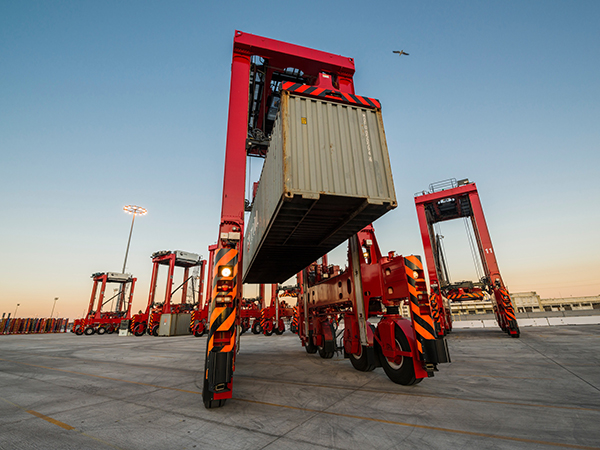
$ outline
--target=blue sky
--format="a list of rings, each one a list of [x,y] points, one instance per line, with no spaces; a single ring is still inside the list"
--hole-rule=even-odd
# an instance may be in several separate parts
[[[150,213],[136,221],[127,269],[139,278],[134,310],[145,305],[151,273],[150,253],[168,248],[207,254],[207,246],[216,240],[220,209],[232,42],[235,29],[355,58],[356,93],[381,99],[399,207],[374,224],[381,248],[404,254],[423,254],[412,195],[438,180],[465,177],[477,183],[503,277],[512,292],[535,290],[544,297],[600,295],[600,247],[598,234],[600,186],[600,60],[595,49],[600,41],[600,3],[595,1],[311,2],[293,6],[280,2],[184,2],[0,1],[0,312],[13,312],[19,302],[19,316],[49,316],[54,297],[60,297],[55,309],[63,316],[78,317],[88,304],[92,272],[121,270],[131,217],[121,211],[124,204],[144,205]],[[451,273],[456,280],[474,278],[462,224],[443,224]],[[401,58],[391,52],[401,48],[411,54]],[[343,263],[344,249],[334,255]],[[252,177],[260,172],[254,161]]]

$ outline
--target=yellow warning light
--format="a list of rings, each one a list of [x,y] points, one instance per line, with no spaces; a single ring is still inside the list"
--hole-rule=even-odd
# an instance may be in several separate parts
[[[228,266],[222,266],[220,269],[220,275],[223,277],[230,277],[232,274],[232,268]]]

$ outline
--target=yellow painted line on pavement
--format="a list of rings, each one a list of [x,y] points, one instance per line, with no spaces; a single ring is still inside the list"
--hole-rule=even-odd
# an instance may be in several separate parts
[[[76,428],[67,424],[52,418],[33,410],[26,410],[24,411],[28,413],[60,427],[66,430],[73,430]]]
[[[101,439],[87,434],[63,422],[57,420],[33,410],[28,410],[21,406],[2,397],[0,397],[0,400],[10,404],[23,411],[34,416],[42,419],[48,422],[58,426],[68,431],[74,430],[76,432],[80,434],[103,444],[116,449],[117,450],[123,450],[121,448]]]

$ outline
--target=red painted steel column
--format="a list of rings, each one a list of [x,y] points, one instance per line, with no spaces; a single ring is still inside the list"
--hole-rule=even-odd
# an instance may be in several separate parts
[[[203,300],[204,280],[205,272],[206,260],[202,260],[201,263],[199,279],[198,293],[198,305],[196,309],[201,310],[203,306]]]
[[[87,313],[85,317],[89,317],[90,313],[92,312],[95,299],[97,291],[98,281],[96,280],[94,280],[93,288]]]
[[[205,308],[208,310],[212,297],[212,290],[214,267],[214,260],[215,252],[218,246],[215,244],[208,247],[209,251],[209,256],[208,269],[206,290],[205,301],[206,301]]]
[[[243,224],[244,214],[246,159],[246,145],[248,122],[248,106],[250,71],[250,54],[236,49],[233,54],[227,136],[221,217],[222,221],[229,220]]]
[[[266,307],[265,296],[265,286],[264,284],[260,284],[259,287],[259,305],[260,309],[262,309]]]
[[[150,288],[148,302],[146,310],[146,314],[150,313],[155,300],[155,296],[157,284],[157,281],[159,266],[158,262],[154,261],[153,264],[153,268],[152,272]]]
[[[439,283],[433,252],[431,241],[432,237],[430,233],[429,225],[427,221],[425,210],[425,206],[422,202],[416,205],[418,219],[427,267],[430,283]]]
[[[100,294],[99,296],[97,309],[94,318],[97,320],[101,318],[101,312],[107,281],[107,275],[103,275],[101,278],[102,282]]]
[[[483,264],[487,267],[487,274],[490,279],[490,283],[494,284],[497,279],[503,285],[496,258],[494,253],[490,235],[485,219],[479,196],[477,191],[469,192],[469,198],[473,212],[474,228],[475,233],[481,245],[480,250]]]
[[[184,270],[183,282],[182,291],[182,297],[181,304],[186,304],[186,299],[187,295],[188,283],[189,269],[187,266]]]
[[[220,251],[229,248],[235,252],[233,272],[235,279],[235,296],[229,307],[218,309],[222,314],[217,314],[215,297],[213,292],[208,313],[210,319],[205,366],[205,377],[203,391],[203,400],[206,408],[222,406],[225,400],[232,397],[232,383],[235,361],[236,345],[212,346],[216,334],[231,333],[230,342],[237,342],[236,334],[239,321],[239,308],[242,291],[242,260],[244,213],[246,158],[246,145],[248,122],[248,108],[251,55],[248,51],[236,48],[234,43],[231,79],[223,190],[221,218],[216,251],[218,255],[230,255],[229,251]],[[210,288],[215,290],[217,281],[222,277],[215,266]],[[219,389],[211,387],[209,380],[220,380]],[[239,240],[230,238],[230,233],[239,233]],[[221,264],[220,256],[215,258],[215,264]],[[223,390],[220,386],[226,386]]]
[[[128,304],[127,313],[125,318],[128,320],[131,319],[131,313],[132,303],[135,285],[137,280],[137,278],[133,278],[131,282],[131,286],[129,296]]]
[[[175,254],[171,254],[169,258],[169,266],[167,279],[166,286],[165,298],[163,308],[163,314],[171,314],[171,301],[173,281],[175,262]]]

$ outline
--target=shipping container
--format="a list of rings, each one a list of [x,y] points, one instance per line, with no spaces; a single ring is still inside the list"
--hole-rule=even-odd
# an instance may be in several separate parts
[[[314,98],[298,96],[284,91],[249,220],[246,227],[243,263],[244,283],[272,283],[283,282],[334,248],[397,205],[381,111]]]

